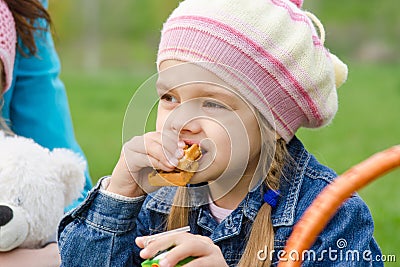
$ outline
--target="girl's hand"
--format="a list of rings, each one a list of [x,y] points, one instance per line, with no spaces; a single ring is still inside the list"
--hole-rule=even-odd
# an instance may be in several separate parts
[[[155,256],[157,252],[165,250],[173,247],[159,263],[160,267],[173,267],[180,261],[190,256],[195,257],[195,259],[185,265],[185,267],[210,267],[214,266],[219,267],[228,266],[219,247],[213,243],[211,239],[203,236],[186,233],[176,233],[162,236],[148,243],[146,247],[144,246],[146,237],[138,237],[135,241],[138,246],[144,249],[139,253],[142,258],[147,259]]]
[[[186,143],[179,141],[177,137],[171,136],[157,132],[150,132],[140,136],[134,137],[124,145],[118,162],[112,174],[107,190],[118,194],[130,197],[135,197],[143,195],[147,192],[155,190],[148,184],[148,174],[154,169],[162,170],[168,172],[173,170],[178,164],[178,159],[184,155],[183,148]]]

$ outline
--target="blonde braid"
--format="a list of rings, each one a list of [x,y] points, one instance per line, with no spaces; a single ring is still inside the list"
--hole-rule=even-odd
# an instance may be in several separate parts
[[[189,199],[188,192],[186,187],[178,187],[176,192],[171,210],[167,219],[167,230],[172,230],[178,228],[183,227],[188,225],[189,209],[188,205],[189,201]]]
[[[261,207],[256,217],[251,230],[248,241],[241,259],[238,266],[243,267],[253,266],[256,267],[263,267],[270,266],[271,264],[269,253],[274,247],[274,233],[271,216],[272,207],[265,202]],[[280,178],[287,153],[285,140],[281,139],[277,140],[275,155],[265,181],[270,190],[278,190]],[[268,249],[267,254],[268,255],[265,261],[260,261],[257,257],[257,252],[266,245]]]

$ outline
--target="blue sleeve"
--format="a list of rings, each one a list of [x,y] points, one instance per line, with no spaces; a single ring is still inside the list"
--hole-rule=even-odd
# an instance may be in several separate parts
[[[100,192],[97,187],[90,192],[86,200],[77,208],[65,216],[59,225],[58,240],[62,262],[62,266],[72,267],[77,266],[123,266],[127,267],[139,266],[143,260],[139,257],[135,248],[135,239],[138,234],[138,226],[137,221],[145,197],[126,200],[116,199]]]
[[[4,96],[4,104],[2,110],[2,115],[10,125],[11,128],[16,134],[34,139],[38,143],[50,149],[58,147],[68,148],[78,153],[84,157],[83,153],[75,138],[67,97],[64,85],[59,77],[60,69],[60,64],[50,32],[42,32],[35,35],[38,52],[36,56],[24,57],[17,51],[14,69],[13,83],[10,89]],[[86,170],[86,182],[84,190],[80,199],[67,208],[67,211],[83,200],[85,196],[92,186],[90,176],[88,170]]]

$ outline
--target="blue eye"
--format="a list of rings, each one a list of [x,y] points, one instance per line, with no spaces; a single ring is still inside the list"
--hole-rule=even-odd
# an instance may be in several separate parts
[[[203,107],[211,108],[220,109],[228,109],[227,107],[215,101],[208,101],[210,100],[203,102]]]

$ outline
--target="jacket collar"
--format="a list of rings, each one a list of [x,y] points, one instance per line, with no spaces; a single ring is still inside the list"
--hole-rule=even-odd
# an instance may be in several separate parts
[[[145,208],[161,213],[167,214],[170,212],[172,203],[163,200],[170,200],[174,198],[176,191],[176,187],[164,187],[151,194],[148,200],[145,204]],[[243,201],[239,204],[238,208],[243,209],[243,214],[248,218],[253,221],[254,221],[258,211],[263,203],[262,198],[264,190],[264,186],[263,186],[249,193]],[[193,207],[198,210],[201,206]]]
[[[272,213],[272,222],[274,226],[293,226],[295,219],[295,211],[297,204],[299,194],[303,181],[304,176],[311,156],[304,147],[302,143],[295,136],[288,144],[287,148],[290,156],[286,164],[281,178],[280,191],[282,196],[285,197],[280,198]]]
[[[158,190],[150,194],[150,198],[148,200],[145,204],[145,208],[161,213],[165,214],[169,214],[172,204],[172,203],[165,200],[171,200],[174,198],[177,188],[175,187],[163,187]],[[262,198],[264,190],[264,186],[260,186],[248,194],[243,201],[239,204],[238,208],[243,209],[243,214],[251,220],[254,221],[258,211],[263,203]],[[203,206],[199,205],[198,206],[194,205],[194,209],[199,209]],[[208,202],[202,201],[203,204]],[[206,197],[207,201],[208,199],[207,195]]]

